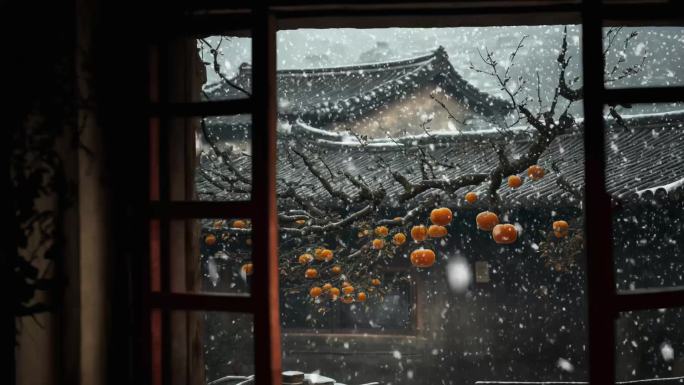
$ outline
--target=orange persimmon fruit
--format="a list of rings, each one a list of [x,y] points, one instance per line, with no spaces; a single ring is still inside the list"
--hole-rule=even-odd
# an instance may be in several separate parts
[[[453,218],[453,214],[450,209],[445,207],[434,209],[431,211],[430,218],[431,222],[436,225],[445,226],[451,222]]]
[[[519,176],[515,175],[512,175],[508,177],[507,182],[508,186],[513,189],[518,188],[522,185],[522,180]]]
[[[310,268],[305,271],[305,277],[309,279],[312,279],[317,277],[318,276],[318,272],[317,270],[313,268]]]
[[[321,254],[324,260],[328,262],[332,260],[333,258],[333,251],[328,249],[326,249],[322,251]]]
[[[374,231],[376,236],[383,237],[387,236],[389,232],[389,229],[385,226],[377,226]]]
[[[298,262],[303,265],[307,264],[313,261],[314,257],[310,254],[306,253],[301,255],[298,257]]]
[[[431,225],[428,229],[428,235],[432,238],[440,238],[445,236],[449,233],[446,227],[437,225]]]
[[[428,230],[427,230],[426,226],[422,225],[412,226],[410,234],[414,241],[419,242],[425,240],[427,237]]]
[[[251,263],[247,263],[243,265],[242,264],[241,271],[247,276],[251,276],[253,273],[253,264]]]
[[[499,224],[493,227],[492,236],[495,242],[499,244],[509,244],[514,243],[517,239],[518,234],[517,230],[514,225],[510,224]]]
[[[545,171],[541,166],[537,165],[532,165],[528,167],[527,172],[528,177],[532,180],[538,180],[544,177],[545,173]]]
[[[552,227],[554,232],[554,235],[558,238],[563,238],[567,236],[569,231],[569,223],[563,220],[553,221]]]
[[[323,248],[317,248],[314,253],[315,257],[316,260],[321,261],[331,261],[333,258],[333,254],[332,250]]]
[[[471,204],[474,203],[478,200],[478,197],[476,193],[474,192],[468,192],[465,196],[466,203],[467,202]]]
[[[433,250],[427,249],[417,249],[412,252],[410,256],[411,263],[416,267],[422,268],[426,268],[431,266],[435,263],[436,256]]]
[[[320,296],[321,295],[323,291],[322,288],[315,286],[311,288],[309,293],[311,297],[315,298]]]
[[[243,220],[241,220],[237,219],[239,220],[234,220],[232,223],[232,227],[234,228],[238,228],[242,229],[247,227],[247,223]]]
[[[489,211],[485,211],[480,213],[476,216],[476,223],[478,228],[485,231],[491,231],[499,222],[498,216],[494,213]]]
[[[213,234],[207,234],[209,235],[205,236],[204,241],[207,246],[213,246],[217,243],[217,239],[215,235]]]
[[[393,243],[396,245],[401,245],[405,243],[406,239],[406,235],[402,233],[395,233],[393,237]]]

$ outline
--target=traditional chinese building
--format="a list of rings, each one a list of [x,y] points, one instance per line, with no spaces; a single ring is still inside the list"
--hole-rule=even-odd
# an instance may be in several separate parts
[[[471,384],[478,380],[586,380],[586,299],[582,244],[583,124],[578,118],[576,128],[557,137],[537,161],[547,172],[541,180],[531,181],[524,174],[521,188],[500,187],[498,209],[509,223],[518,223],[522,229],[518,244],[505,247],[493,243],[489,233],[478,231],[473,220],[478,212],[492,207],[487,199],[469,205],[462,197],[470,190],[486,196],[485,184],[444,192],[429,189],[403,202],[404,187],[390,176],[392,171],[400,172],[412,183],[427,177],[453,179],[467,173],[486,173],[498,164],[497,144],[505,144],[507,158],[515,159],[527,151],[536,133],[524,125],[502,131],[499,124],[509,109],[508,103],[476,90],[452,67],[442,47],[426,56],[393,62],[278,72],[280,111],[278,177],[279,194],[284,197],[292,186],[301,186],[300,195],[323,206],[339,204],[300,157],[290,154],[292,147],[309,152],[322,173],[330,172],[330,184],[352,195],[358,192],[349,178],[336,177],[345,173],[382,188],[394,204],[388,210],[387,217],[399,216],[428,199],[452,208],[456,214],[442,254],[430,271],[412,271],[405,254],[398,255],[387,275],[405,271],[412,279],[387,296],[387,303],[370,312],[334,310],[332,322],[322,317],[316,330],[306,326],[310,310],[301,296],[282,300],[284,368],[310,371],[317,370],[342,382],[359,383],[377,380],[401,384],[413,379],[422,384]],[[684,194],[684,111],[622,116],[624,122],[607,121],[607,187],[614,205],[616,285],[623,289],[684,285],[684,242],[681,238]],[[229,166],[213,157],[201,156],[196,182],[197,194],[200,199],[240,200],[248,197],[250,186],[236,177],[227,188],[210,175],[250,174],[249,147],[239,143],[252,135],[248,116],[206,119],[205,128],[211,141],[235,146]],[[640,348],[619,345],[618,371],[638,370],[648,376],[684,375],[684,361],[665,363],[650,358],[658,341]],[[548,249],[550,223],[557,218],[567,218],[577,229],[576,250],[555,252]],[[250,87],[251,68],[244,66],[232,81],[238,88],[219,83],[206,89],[208,99],[235,98]],[[465,292],[454,292],[449,283],[449,263],[458,257],[467,261],[473,278]],[[237,268],[220,274],[219,285],[245,285],[238,278]],[[630,326],[629,317],[620,320],[628,335],[639,335],[642,326]],[[215,375],[230,374],[230,367],[219,363],[209,363]],[[555,364],[561,359],[571,362],[575,370],[564,370]],[[657,330],[674,327],[668,317]]]

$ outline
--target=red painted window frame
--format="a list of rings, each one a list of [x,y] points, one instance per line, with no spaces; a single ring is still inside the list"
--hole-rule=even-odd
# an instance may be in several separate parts
[[[309,0],[281,0],[261,1],[256,5],[249,1],[219,2],[207,0],[191,2],[183,12],[189,18],[177,28],[188,35],[200,31],[221,31],[226,28],[251,30],[254,91],[249,100],[194,103],[173,103],[163,100],[165,86],[157,79],[166,79],[158,70],[159,52],[151,44],[150,129],[151,190],[149,216],[151,269],[144,277],[143,335],[147,341],[144,360],[149,373],[146,383],[170,384],[168,315],[171,310],[204,310],[251,313],[254,317],[255,379],[257,385],[280,385],[281,364],[277,256],[277,223],[275,177],[276,153],[276,56],[275,34],[277,26],[306,25],[310,27],[425,25],[440,26],[452,23],[442,18],[461,18],[468,23],[487,25],[538,23],[543,20],[567,21],[566,14],[577,13],[582,29],[585,127],[585,208],[589,319],[589,379],[591,384],[614,384],[615,319],[620,312],[646,309],[684,306],[684,288],[620,293],[615,291],[611,231],[611,204],[605,185],[605,158],[602,108],[606,103],[671,102],[684,100],[684,87],[624,89],[605,89],[602,77],[602,26],[614,21],[642,25],[657,23],[684,25],[674,3],[666,1],[659,4],[605,4],[600,0],[535,2],[514,0],[493,2],[453,1],[436,0],[429,3],[383,0],[350,0],[327,4]],[[206,114],[252,113],[253,122],[253,192],[251,202],[172,202],[169,198],[169,169],[160,160],[167,156],[168,136],[163,127],[169,116],[200,116]],[[173,293],[169,287],[169,224],[170,220],[208,217],[252,217],[254,233],[254,280],[250,297],[241,296]],[[192,16],[197,9],[231,11],[220,13],[202,12]],[[180,31],[172,30],[168,34],[174,36]]]

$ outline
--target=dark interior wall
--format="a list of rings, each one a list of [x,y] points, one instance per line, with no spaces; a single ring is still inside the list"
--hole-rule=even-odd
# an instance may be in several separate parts
[[[0,383],[47,384],[57,383],[63,378],[73,379],[78,358],[71,347],[64,344],[76,335],[71,310],[78,306],[78,278],[73,275],[76,259],[72,256],[78,235],[67,231],[68,227],[74,225],[73,196],[70,188],[77,169],[73,141],[76,130],[75,50],[75,1],[45,3],[32,1],[0,2],[0,24],[3,58],[0,65],[3,99],[3,126],[0,153],[5,189],[1,193],[4,211],[2,256],[4,277],[6,301],[3,316],[3,367]],[[39,217],[35,227],[27,226],[30,218]],[[39,281],[46,285],[38,288],[29,284]]]
[[[103,225],[107,227],[108,247],[105,258],[108,294],[106,298],[108,310],[105,332],[107,339],[102,352],[84,352],[84,354],[99,354],[104,356],[99,379],[94,379],[95,383],[148,383],[149,357],[145,355],[146,337],[142,312],[144,284],[149,278],[145,265],[148,261],[140,257],[149,253],[149,225],[146,212],[149,196],[149,144],[147,115],[145,109],[148,104],[149,76],[149,59],[148,42],[156,40],[156,34],[162,32],[160,23],[164,18],[165,8],[156,6],[154,2],[85,0],[92,5],[91,13],[85,16],[91,18],[91,42],[88,55],[92,60],[91,96],[95,102],[97,124],[103,151],[102,173],[107,189],[109,200],[104,202],[110,214]]]
[[[5,59],[1,61],[6,125],[2,151],[3,160],[16,151],[42,145],[46,150],[55,151],[58,157],[41,159],[58,163],[57,172],[69,177],[55,185],[47,207],[55,202],[56,221],[51,223],[57,235],[51,254],[51,269],[58,281],[48,289],[49,311],[37,315],[37,319],[15,319],[15,313],[9,311],[6,332],[8,353],[16,353],[16,360],[2,360],[9,364],[1,383],[73,384],[133,383],[141,379],[140,352],[141,341],[136,336],[141,321],[133,315],[140,292],[135,286],[141,280],[134,265],[139,262],[130,255],[144,255],[146,242],[143,199],[147,198],[146,124],[140,125],[147,88],[147,55],[142,37],[154,30],[146,5],[123,1],[78,0],[49,2],[24,1],[2,2],[0,12]],[[36,193],[35,189],[10,188],[3,196],[10,218],[16,213],[18,200]],[[3,242],[9,255],[16,255],[17,242]],[[17,301],[19,288],[11,287],[9,301]],[[21,333],[32,332],[27,340],[16,347],[15,342],[23,338]],[[27,325],[18,336],[14,334],[16,323]],[[3,234],[16,234],[15,226]],[[112,209],[113,216],[104,215]]]

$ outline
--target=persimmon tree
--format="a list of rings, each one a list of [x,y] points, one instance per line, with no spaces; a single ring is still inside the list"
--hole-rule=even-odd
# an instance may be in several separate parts
[[[504,96],[509,106],[508,114],[495,122],[498,135],[489,142],[498,162],[485,172],[449,175],[444,171],[456,169],[458,165],[433,157],[428,146],[393,140],[403,155],[415,161],[421,179],[410,178],[404,170],[393,169],[380,155],[374,155],[377,165],[386,171],[387,178],[402,188],[399,196],[390,196],[381,182],[350,173],[329,164],[324,153],[301,138],[290,138],[281,148],[281,156],[301,170],[298,180],[279,179],[280,271],[283,290],[308,294],[311,300],[323,307],[337,300],[347,303],[366,301],[376,295],[381,296],[392,283],[381,281],[378,272],[398,255],[407,255],[415,268],[428,269],[434,263],[445,244],[442,239],[449,234],[453,211],[444,204],[455,199],[487,207],[476,218],[478,231],[492,232],[492,241],[507,246],[518,241],[519,229],[508,223],[500,223],[508,203],[502,201],[498,193],[504,184],[513,189],[543,178],[550,170],[556,174],[558,187],[573,194],[575,204],[580,205],[583,199],[582,187],[569,184],[555,161],[547,169],[537,163],[557,137],[581,128],[581,121],[571,114],[572,106],[583,99],[583,90],[579,75],[569,79],[569,67],[573,59],[566,28],[563,32],[556,58],[557,77],[549,99],[543,98],[539,73],[514,76],[517,55],[525,48],[526,37],[522,38],[512,52],[502,59],[490,50],[478,51],[480,62],[470,64],[470,70],[491,78]],[[582,217],[562,219],[549,224],[546,238],[538,240],[541,253],[549,265],[559,271],[569,268],[582,251]],[[235,164],[235,160],[246,155],[222,150],[211,138],[203,124],[204,136],[212,149],[203,154],[212,161],[203,163],[199,170],[214,185],[227,192],[235,192],[238,184],[250,185],[250,177]],[[631,64],[621,55],[614,61],[608,59],[608,53],[620,43],[625,50],[636,36],[636,31],[621,39],[621,28],[611,28],[605,34],[605,81],[609,83],[640,73],[645,59]],[[247,221],[217,222],[205,229],[204,242],[211,247],[220,241],[234,245],[249,244],[251,230]],[[523,154],[514,158],[508,155],[511,135],[522,127],[531,134],[531,141]],[[212,57],[207,63],[229,87],[248,93],[221,73],[217,58],[221,53],[217,47],[208,46]],[[313,189],[323,189],[328,196],[324,201],[313,201],[308,193]],[[606,113],[624,125],[618,109],[627,106],[609,105]],[[362,134],[351,132],[360,146],[368,146],[369,139]],[[458,120],[445,104],[433,97],[434,102],[446,111],[450,119]],[[219,163],[228,171],[220,175],[208,165]],[[230,256],[239,264],[247,258],[235,252]],[[430,135],[430,120],[422,124],[426,135]],[[251,274],[251,265],[246,264],[241,268],[245,275]],[[342,180],[354,189],[343,188]]]

